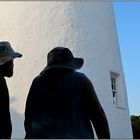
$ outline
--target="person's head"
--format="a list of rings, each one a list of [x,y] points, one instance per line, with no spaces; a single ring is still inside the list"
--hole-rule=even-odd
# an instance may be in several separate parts
[[[2,41],[1,43],[0,41],[0,74],[3,76],[11,77],[13,74],[13,65],[14,67],[13,61],[14,59],[22,56],[22,54],[15,52],[12,48],[10,43],[6,41]]]
[[[50,51],[47,56],[47,65],[41,73],[42,75],[45,71],[55,69],[61,69],[59,68],[64,69],[71,70],[80,69],[82,66],[84,62],[85,61],[81,58],[74,57],[71,51],[70,50],[70,49],[63,47],[56,47]]]

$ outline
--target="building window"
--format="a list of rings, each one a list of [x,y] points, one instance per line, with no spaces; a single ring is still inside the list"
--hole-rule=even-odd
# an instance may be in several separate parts
[[[113,102],[116,106],[117,104],[117,98],[118,94],[117,96],[118,92],[118,78],[119,74],[112,72],[111,73],[111,84],[112,92]]]
[[[111,83],[112,97],[113,103],[115,106],[116,107],[119,109],[124,109],[122,110],[126,109],[126,101],[125,96],[126,92],[125,83],[123,80],[123,79],[122,75],[119,74],[111,71],[110,73]]]

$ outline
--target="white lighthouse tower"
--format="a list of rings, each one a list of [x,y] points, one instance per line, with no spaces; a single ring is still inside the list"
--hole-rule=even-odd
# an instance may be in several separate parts
[[[7,79],[10,94],[11,108],[11,112],[13,127],[12,138],[24,138],[24,112],[26,99],[32,81],[46,65],[47,61],[47,54],[52,47],[61,46],[70,48],[75,55],[84,58],[85,62],[83,68],[79,71],[86,73],[92,82],[94,86],[100,101],[106,113],[109,124],[111,134],[111,138],[132,138],[132,133],[126,92],[124,76],[122,66],[120,53],[113,11],[112,2],[89,2],[55,1],[5,1],[0,1],[0,40],[6,40],[10,41],[14,49],[22,53],[23,57],[19,60],[15,60],[14,74],[13,78]]]

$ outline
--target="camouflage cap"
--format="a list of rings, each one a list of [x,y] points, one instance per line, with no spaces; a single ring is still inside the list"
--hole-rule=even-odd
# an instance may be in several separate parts
[[[0,42],[0,65],[2,65],[8,62],[9,61],[14,59],[15,58],[23,57],[21,56],[23,55],[19,53],[14,51],[11,46],[11,44],[7,41],[4,41]]]

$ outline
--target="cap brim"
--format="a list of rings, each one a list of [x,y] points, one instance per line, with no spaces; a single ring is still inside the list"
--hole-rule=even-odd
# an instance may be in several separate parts
[[[18,58],[22,57],[22,54],[21,54],[17,52],[14,53],[14,58]]]

